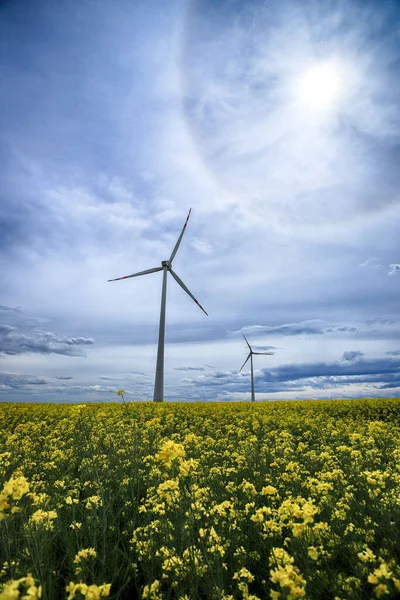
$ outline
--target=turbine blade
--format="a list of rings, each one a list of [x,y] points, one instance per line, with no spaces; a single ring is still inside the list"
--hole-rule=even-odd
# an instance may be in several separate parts
[[[169,270],[171,274],[177,282],[186,292],[194,301],[207,316],[208,316],[208,314],[193,295],[192,294],[175,272],[174,272],[171,267]]]
[[[239,371],[239,373],[240,373],[249,359],[251,355],[251,353],[249,353],[249,354],[246,359],[246,360]]]
[[[143,275],[159,271],[163,270],[163,267],[159,267],[155,268],[143,271],[130,275],[113,279],[107,280],[109,282],[126,279]]]
[[[274,355],[274,353],[272,352],[253,352],[253,354],[258,355]]]
[[[242,334],[251,352],[252,352],[252,349],[245,335],[243,334]]]
[[[176,254],[182,239],[185,229],[191,213],[191,207],[180,235],[178,239],[170,257],[169,261],[171,264]]]

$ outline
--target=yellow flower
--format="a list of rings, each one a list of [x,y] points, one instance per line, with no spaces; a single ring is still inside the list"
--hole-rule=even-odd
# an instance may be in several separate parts
[[[90,557],[96,558],[97,554],[94,548],[90,547],[90,548],[80,550],[76,555],[74,559],[74,563],[76,564],[80,563],[82,559],[86,559]]]
[[[366,548],[363,552],[359,552],[357,556],[364,562],[376,560],[374,559],[376,558],[373,552],[368,548]]]
[[[116,393],[119,397],[123,395],[125,392],[125,390],[124,389],[120,389],[116,391]]]
[[[270,485],[269,485],[262,488],[261,493],[263,495],[273,495],[277,494],[277,490],[274,486]]]
[[[382,584],[377,585],[374,591],[377,598],[380,598],[385,595],[389,594],[389,591],[387,586],[388,585],[380,583]]]
[[[42,586],[36,587],[34,578],[29,572],[28,575],[17,580],[12,580],[5,584],[2,589],[0,593],[0,600],[16,600],[20,598],[20,593],[19,587],[24,585],[25,589],[25,594],[21,598],[21,600],[40,600],[42,593]]]
[[[89,497],[86,500],[86,505],[85,505],[87,509],[96,508],[100,506],[102,506],[102,501],[99,495],[94,495]]]
[[[178,444],[171,440],[167,440],[162,446],[159,452],[155,456],[156,460],[164,463],[167,467],[171,466],[173,460],[185,456],[185,451],[182,445]]]
[[[85,597],[85,600],[100,600],[100,598],[109,596],[111,587],[111,584],[103,584],[99,586],[93,584],[88,586],[87,584],[81,582],[76,584],[72,582],[66,586],[66,591],[70,593],[67,600],[72,600],[76,597],[76,593],[79,592]]]
[[[250,582],[254,581],[254,577],[249,570],[244,567],[242,568],[241,568],[239,572],[237,572],[234,574],[233,579],[245,579],[249,582]]]
[[[294,537],[299,537],[304,533],[305,527],[303,523],[295,523],[292,528],[292,533]]]
[[[190,470],[192,470],[199,464],[192,458],[186,461],[182,460],[181,459],[179,469],[181,475],[186,476],[189,474]]]
[[[145,585],[142,594],[142,600],[159,600],[157,599],[162,597],[158,595],[161,587],[161,584],[159,580],[155,580],[151,585]]]
[[[52,530],[54,526],[53,520],[57,518],[57,512],[53,510],[51,511],[46,511],[39,509],[33,513],[29,521],[37,526],[43,525],[45,529]]]
[[[1,495],[11,496],[14,499],[21,499],[22,495],[26,494],[29,490],[29,483],[23,475],[18,477],[11,477],[9,481],[5,483]]]
[[[308,556],[314,560],[317,560],[319,555],[320,554],[318,552],[314,546],[310,546],[308,549]]]

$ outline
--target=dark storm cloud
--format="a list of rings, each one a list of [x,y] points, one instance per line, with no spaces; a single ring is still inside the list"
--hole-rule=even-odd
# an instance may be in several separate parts
[[[262,369],[262,378],[269,381],[294,381],[304,379],[319,377],[325,377],[374,376],[379,375],[384,379],[388,376],[394,374],[400,374],[400,360],[388,358],[378,359],[364,359],[360,358],[359,360],[345,361],[330,363],[310,363],[286,365],[280,366],[272,370]]]
[[[284,365],[271,369],[262,369],[255,373],[258,392],[300,391],[306,387],[310,387],[316,390],[357,384],[361,385],[374,383],[380,386],[386,385],[392,388],[400,387],[400,359],[391,358],[375,359],[363,359],[363,353],[350,351],[343,354],[348,357],[334,363],[307,363]],[[231,392],[247,392],[249,387],[248,373],[243,373],[217,371],[208,375],[202,375],[194,379],[188,379],[184,380],[186,384],[194,384],[203,389],[211,388],[215,395],[223,390]]]

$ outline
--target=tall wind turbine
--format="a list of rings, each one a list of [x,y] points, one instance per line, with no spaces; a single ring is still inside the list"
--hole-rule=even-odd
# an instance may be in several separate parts
[[[253,355],[272,355],[275,353],[269,352],[254,352],[251,347],[245,335],[243,334],[242,334],[246,342],[249,349],[249,354],[246,359],[246,360],[239,371],[240,373],[249,359],[250,357],[251,365],[251,402],[255,402],[254,384],[253,363]]]
[[[107,281],[116,281],[126,279],[160,271],[163,271],[163,277],[161,301],[157,358],[155,380],[153,401],[158,402],[162,402],[164,398],[164,353],[165,331],[166,294],[167,284],[167,276],[168,271],[176,281],[183,289],[194,301],[207,316],[209,315],[199,303],[176,273],[172,270],[172,263],[178,250],[180,244],[191,213],[190,209],[186,220],[182,230],[169,259],[161,262],[162,266],[135,273],[130,275],[109,280]]]

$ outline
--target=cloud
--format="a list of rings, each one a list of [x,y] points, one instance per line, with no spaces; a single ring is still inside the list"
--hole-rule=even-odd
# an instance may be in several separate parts
[[[364,263],[359,264],[360,269],[361,268],[364,268],[369,267],[367,268],[381,269],[385,267],[381,264],[379,262],[376,258],[371,258],[373,259],[368,259],[363,262]]]
[[[60,380],[70,380],[75,379],[71,376],[58,376],[56,377],[55,378],[55,379]]]
[[[206,370],[202,367],[174,367],[174,370],[179,371],[203,371]]]
[[[363,353],[359,351],[348,351],[343,353],[342,360],[344,361],[351,362],[359,360],[364,356],[364,353]]]
[[[194,237],[190,243],[191,246],[200,253],[205,255],[209,254],[213,252],[213,248],[211,244],[204,239],[196,237]]]
[[[400,356],[400,350],[396,350],[398,351],[387,351],[385,354],[389,356]]]
[[[69,356],[83,356],[82,346],[92,345],[95,341],[91,338],[77,337],[71,338],[59,335],[52,332],[35,329],[28,333],[24,333],[13,327],[2,324],[0,326],[0,352],[9,355],[17,355],[25,353],[58,354]]]
[[[391,319],[384,319],[379,317],[369,320],[367,320],[366,323],[367,326],[376,325],[378,324],[384,326],[388,326],[393,325],[397,322],[396,321]]]
[[[390,264],[389,267],[388,275],[391,276],[397,274],[400,270],[400,264]]]
[[[267,351],[279,349],[275,346],[266,346],[256,345],[252,347],[256,348],[259,351]]]
[[[11,307],[3,305],[0,305],[0,314],[1,312],[6,313],[11,313],[19,315],[23,313],[19,307]]]
[[[22,328],[26,327],[30,328],[34,326],[42,325],[48,322],[48,319],[41,317],[35,317],[27,314],[19,307],[14,307],[10,306],[0,305],[0,318],[7,322],[9,325],[16,326]]]
[[[48,385],[48,380],[42,377],[33,376],[14,373],[0,373],[0,383],[4,388],[9,389],[14,389],[25,388],[26,386],[37,385]]]
[[[245,326],[238,330],[234,331],[227,331],[227,333],[233,336],[238,335],[243,333],[247,334],[262,335],[286,336],[303,335],[321,335],[324,333],[324,329],[320,326],[314,323],[314,321],[304,321],[297,323],[292,323],[275,326],[261,325],[253,325]]]
[[[301,392],[305,389],[316,390],[324,390],[332,388],[342,389],[341,395],[345,394],[346,387],[357,385],[362,395],[369,383],[379,386],[387,385],[394,389],[400,386],[400,360],[391,358],[383,359],[364,359],[362,353],[349,351],[344,353],[347,358],[332,363],[326,362],[300,363],[283,365],[270,369],[263,369],[255,371],[256,390],[260,393]],[[209,374],[204,374],[194,379],[187,379],[183,380],[186,385],[196,387],[199,394],[209,398],[218,397],[221,393],[232,392],[248,393],[249,389],[249,377],[248,372],[237,373],[236,371],[217,371]]]

